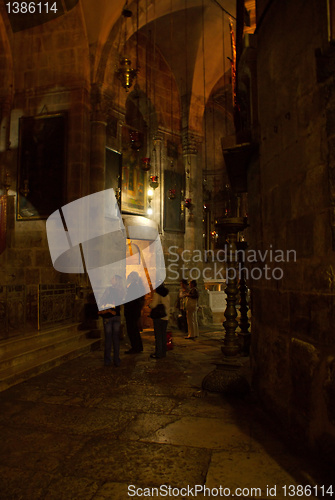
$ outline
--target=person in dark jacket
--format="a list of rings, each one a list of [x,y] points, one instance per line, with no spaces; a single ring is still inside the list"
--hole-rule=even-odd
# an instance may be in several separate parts
[[[167,338],[167,328],[169,316],[170,308],[170,301],[169,290],[162,284],[156,288],[154,293],[152,302],[148,305],[152,310],[159,304],[164,304],[166,316],[159,318],[153,319],[154,326],[155,344],[155,353],[151,354],[150,357],[156,359],[162,358],[166,356]]]
[[[111,351],[113,345],[113,360],[114,366],[118,367],[121,362],[119,355],[120,345],[120,328],[121,324],[120,309],[120,304],[122,303],[124,296],[124,289],[122,279],[119,275],[114,275],[111,281],[111,285],[105,291],[100,301],[100,309],[99,314],[103,319],[105,339],[104,352],[104,362],[105,366],[110,366],[112,363]]]
[[[141,336],[140,334],[139,321],[141,315],[141,311],[144,305],[144,300],[145,291],[144,286],[138,273],[134,271],[129,274],[127,281],[128,284],[126,294],[126,301],[124,305],[124,311],[128,336],[132,347],[124,353],[127,354],[135,354],[143,351],[143,346]]]
[[[193,340],[199,336],[199,331],[197,315],[199,293],[197,288],[197,284],[196,280],[191,280],[189,284],[190,287],[187,296],[186,308],[188,328],[188,335],[185,339],[191,339]]]
[[[178,307],[179,311],[178,320],[178,326],[186,335],[188,332],[188,328],[186,312],[186,303],[188,291],[188,284],[186,279],[182,279],[180,283],[180,288],[178,296]]]

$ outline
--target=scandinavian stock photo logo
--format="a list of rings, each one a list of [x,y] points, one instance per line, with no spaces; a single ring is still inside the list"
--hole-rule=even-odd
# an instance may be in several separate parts
[[[296,250],[286,250],[274,249],[271,244],[265,251],[249,249],[233,249],[228,243],[226,249],[212,250],[185,250],[178,252],[178,246],[169,246],[168,253],[167,277],[174,281],[178,281],[182,279],[207,280],[217,280],[240,279],[243,273],[245,279],[259,280],[263,278],[267,280],[281,280],[285,274],[281,263],[296,262]]]

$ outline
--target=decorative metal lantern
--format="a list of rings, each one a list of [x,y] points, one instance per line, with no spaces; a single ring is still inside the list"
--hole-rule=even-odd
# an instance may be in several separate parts
[[[171,188],[170,190],[169,188],[168,195],[168,199],[170,199],[171,200],[176,198],[176,190],[175,188]]]
[[[125,57],[120,60],[119,67],[116,72],[116,75],[120,81],[122,85],[125,89],[127,93],[131,87],[136,76],[137,76],[138,70],[131,67],[131,60],[126,57]]]
[[[150,162],[150,158],[142,158],[141,161],[141,169],[144,171],[149,171],[151,167]]]
[[[191,211],[193,207],[192,200],[191,198],[187,198],[186,200],[185,198],[185,207]]]
[[[125,89],[127,93],[132,85],[134,80],[136,77],[139,70],[138,65],[138,60],[136,61],[137,65],[136,69],[132,68],[131,60],[124,54],[120,57],[119,66],[116,71],[115,74],[121,83],[121,84]],[[124,8],[122,12],[122,16],[123,18],[121,28],[121,35],[124,30],[123,37],[124,38],[123,45],[123,50],[124,52],[127,39],[127,28],[126,19],[132,17],[132,11],[126,8]],[[138,31],[138,11],[137,13],[137,33]]]
[[[149,178],[149,183],[152,189],[156,189],[159,185],[158,176],[156,175],[151,175]]]
[[[143,144],[143,139],[140,133],[141,132],[139,132],[135,130],[131,130],[129,133],[131,141],[131,148],[136,151],[139,151],[141,148]]]

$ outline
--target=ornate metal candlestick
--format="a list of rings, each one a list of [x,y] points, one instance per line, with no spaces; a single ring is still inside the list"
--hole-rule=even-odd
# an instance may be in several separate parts
[[[214,392],[220,392],[228,394],[242,394],[247,392],[249,388],[248,384],[241,372],[242,365],[239,361],[237,356],[240,350],[236,329],[238,325],[237,318],[236,304],[238,291],[237,283],[238,265],[236,254],[237,233],[247,227],[247,219],[239,217],[232,217],[230,218],[224,218],[219,225],[219,231],[223,231],[228,235],[229,245],[228,262],[230,267],[227,273],[227,286],[226,290],[227,300],[227,307],[225,313],[226,320],[223,324],[226,331],[223,345],[221,349],[224,356],[219,362],[215,362],[216,366],[215,370],[207,375],[203,380],[202,385],[202,389]]]
[[[239,262],[241,266],[240,269],[239,294],[240,294],[240,319],[239,323],[240,331],[238,334],[241,350],[243,355],[248,355],[250,350],[251,334],[249,331],[250,322],[249,324],[248,311],[249,309],[247,300],[248,288],[246,284],[244,265],[245,263],[243,257],[239,257]],[[243,250],[243,256],[247,246],[247,242],[243,241],[237,243],[237,250]]]
[[[224,340],[224,344],[221,349],[225,356],[236,356],[239,351],[238,339],[235,332],[238,325],[236,318],[237,317],[236,304],[238,292],[237,281],[237,267],[238,263],[236,260],[236,249],[237,233],[240,229],[240,224],[237,223],[238,218],[230,218],[225,221],[224,225],[229,231],[228,237],[229,245],[229,257],[228,261],[230,266],[227,272],[227,286],[225,291],[227,296],[226,303],[227,301],[227,306],[225,312],[226,321],[223,324],[226,331]]]

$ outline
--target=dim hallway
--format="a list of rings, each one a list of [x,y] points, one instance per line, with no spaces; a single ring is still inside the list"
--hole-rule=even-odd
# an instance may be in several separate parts
[[[149,358],[154,348],[153,331],[143,331],[144,353],[128,356],[122,355],[128,344],[125,338],[121,344],[122,362],[120,368],[104,367],[102,347],[0,393],[0,421],[2,440],[0,451],[0,500],[92,500],[123,500],[127,498],[157,497],[184,498],[277,498],[331,498],[326,469],[317,457],[307,457],[304,450],[291,441],[290,447],[285,441],[285,429],[263,413],[252,392],[242,398],[228,398],[220,394],[201,391],[202,380],[214,367],[213,363],[220,359],[223,331],[202,328],[200,339],[189,342],[180,331],[173,331],[174,348],[163,361]],[[249,371],[249,358],[243,358],[246,377]]]

